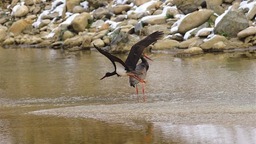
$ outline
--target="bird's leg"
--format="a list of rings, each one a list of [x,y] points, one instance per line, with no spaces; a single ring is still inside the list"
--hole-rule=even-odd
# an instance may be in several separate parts
[[[138,88],[137,83],[135,86],[136,90],[136,94],[138,95]]]
[[[146,83],[146,81],[142,79],[137,76],[135,76],[137,75],[131,72],[128,72],[127,75],[134,78],[140,82],[142,83]]]
[[[147,98],[147,96],[145,94],[145,85],[144,84],[146,83],[142,83],[142,89],[143,97],[143,101],[146,102]]]

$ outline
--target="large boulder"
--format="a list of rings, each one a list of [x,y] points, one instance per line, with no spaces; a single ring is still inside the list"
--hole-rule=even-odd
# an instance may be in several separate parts
[[[216,21],[214,31],[214,33],[221,35],[223,35],[229,37],[236,37],[239,31],[240,32],[242,30],[247,29],[245,28],[249,27],[249,22],[244,13],[237,11],[235,11],[229,10],[217,18]]]
[[[177,7],[179,9],[185,14],[191,13],[192,12],[198,10],[199,7],[203,4],[205,0],[173,0],[173,2]]]
[[[27,18],[28,19],[21,19],[13,23],[11,27],[9,28],[9,32],[14,33],[12,34],[17,35],[21,33],[23,33],[21,32],[27,28],[27,27],[31,25],[33,21],[32,20]]]
[[[71,24],[73,28],[76,32],[80,32],[85,30],[85,29],[88,25],[88,20],[92,19],[91,18],[91,15],[89,13],[85,12],[75,17]]]
[[[183,19],[178,27],[178,32],[184,34],[188,31],[201,25],[207,21],[213,13],[213,11],[211,10],[206,9],[202,9],[202,10],[194,12],[189,14]]]

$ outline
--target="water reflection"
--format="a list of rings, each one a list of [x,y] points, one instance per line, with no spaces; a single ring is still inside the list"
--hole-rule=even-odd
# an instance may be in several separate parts
[[[96,51],[87,51],[64,54],[60,51],[45,49],[0,49],[0,143],[112,143],[134,143],[208,143],[256,143],[254,136],[256,134],[252,119],[255,113],[256,93],[255,89],[256,85],[256,59],[247,55],[221,54],[215,55],[209,54],[191,58],[177,58],[164,54],[157,54],[153,55],[154,62],[151,62],[147,78],[146,92],[148,97],[146,104],[138,102],[133,88],[129,86],[127,78],[109,78],[103,81],[98,80],[107,72],[113,70],[112,63]],[[92,112],[103,114],[102,111],[108,111],[104,116],[118,119],[125,118],[124,121],[133,121],[126,126],[122,123],[116,124],[80,117],[75,114],[79,112],[83,116],[87,114],[83,111],[93,107]],[[58,117],[54,114],[44,116],[27,114],[33,111],[42,111],[63,107],[64,109],[59,111],[65,117]],[[218,114],[218,120],[214,117],[201,117],[205,113]],[[175,116],[184,121],[175,125]],[[223,110],[228,118],[228,123],[222,118]],[[86,106],[79,109],[72,109],[73,106]],[[243,118],[251,125],[243,125]],[[198,114],[197,118],[202,121],[196,121],[193,114]],[[69,114],[65,109],[71,107]],[[126,117],[133,114],[134,118]],[[123,55],[119,57],[127,57]]]
[[[177,125],[170,123],[154,123],[154,126],[157,130],[156,134],[163,138],[166,142],[173,142],[175,141],[179,143],[193,144],[197,143],[204,144],[208,143],[213,144],[221,144],[219,143],[228,144],[240,143],[243,144],[252,144],[256,143],[256,137],[255,139],[256,132],[256,128],[254,127],[246,127],[238,125],[234,126],[229,126],[213,125],[209,124],[197,125]]]

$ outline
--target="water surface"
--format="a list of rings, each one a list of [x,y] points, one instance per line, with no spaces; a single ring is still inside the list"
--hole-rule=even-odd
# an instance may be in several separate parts
[[[255,143],[256,128],[255,121],[256,115],[255,96],[256,78],[256,60],[253,53],[208,54],[189,58],[178,58],[168,54],[152,54],[154,61],[150,63],[150,68],[147,76],[146,93],[147,101],[143,103],[143,96],[140,89],[140,94],[136,96],[134,88],[129,87],[128,78],[121,78],[115,77],[99,80],[106,72],[114,70],[110,61],[96,51],[87,51],[70,53],[46,49],[24,49],[0,49],[0,143],[40,143],[118,143],[201,143],[225,143],[229,144],[236,143]],[[124,59],[127,55],[118,55]]]

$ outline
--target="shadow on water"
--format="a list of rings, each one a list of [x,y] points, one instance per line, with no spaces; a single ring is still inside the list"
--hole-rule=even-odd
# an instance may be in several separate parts
[[[112,63],[96,51],[87,51],[68,53],[64,53],[60,51],[45,49],[24,49],[0,49],[0,143],[82,143],[126,144],[169,143],[227,143],[256,143],[256,131],[254,118],[256,114],[255,102],[256,72],[255,53],[208,54],[191,58],[176,58],[166,54],[154,54],[147,77],[146,91],[147,103],[138,102],[135,90],[129,86],[127,78],[112,77],[102,81],[98,80],[108,71],[113,71]],[[125,59],[125,54],[119,56]]]

